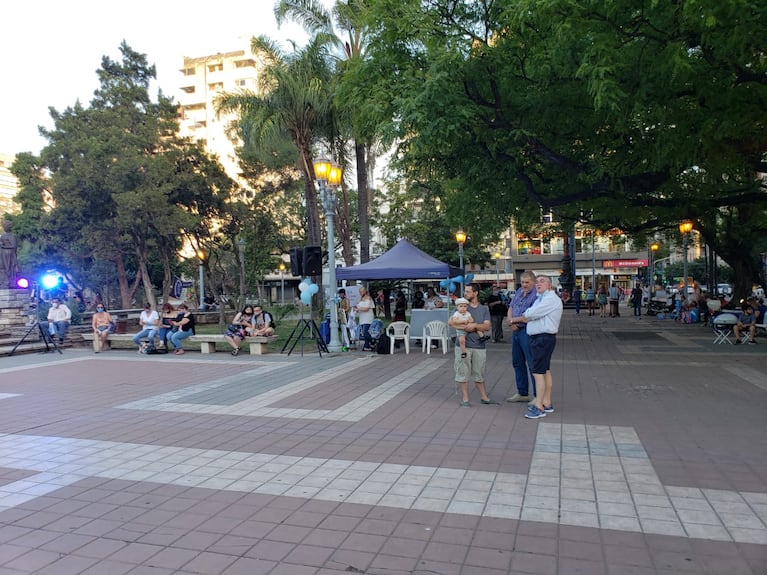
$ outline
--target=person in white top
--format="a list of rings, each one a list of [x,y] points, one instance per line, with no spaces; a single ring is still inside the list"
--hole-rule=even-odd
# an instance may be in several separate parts
[[[551,370],[551,359],[556,343],[556,335],[558,331],[563,311],[563,303],[552,288],[551,279],[545,275],[537,275],[535,282],[535,286],[538,297],[531,307],[524,311],[522,316],[511,318],[510,323],[525,323],[527,332],[530,337],[530,342],[533,359],[533,375],[536,385],[536,397],[534,405],[530,405],[525,417],[529,419],[535,419],[543,417],[554,410],[551,398],[553,381]]]
[[[57,297],[52,299],[52,304],[47,316],[49,327],[49,333],[51,337],[58,336],[60,344],[64,339],[71,320],[71,312],[67,305],[61,302],[60,298]]]
[[[147,338],[149,347],[152,347],[160,326],[160,318],[157,311],[151,309],[151,303],[146,303],[143,310],[140,315],[139,322],[142,330],[132,338],[133,342],[138,346],[140,352],[145,349],[142,343],[142,338]]]

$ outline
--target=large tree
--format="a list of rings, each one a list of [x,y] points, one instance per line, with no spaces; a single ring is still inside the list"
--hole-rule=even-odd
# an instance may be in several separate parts
[[[765,251],[767,208],[764,153],[767,148],[767,65],[762,38],[767,5],[713,0],[585,2],[524,0],[510,2],[439,0],[376,0],[371,2],[371,46],[365,72],[359,77],[400,141],[398,158],[405,178],[428,172],[440,174],[445,190],[443,197],[448,214],[460,212],[472,225],[501,231],[511,215],[552,209],[566,220],[585,219],[601,228],[618,227],[630,232],[673,228],[682,219],[692,219],[705,240],[735,269],[740,294],[761,281],[758,252]]]
[[[278,0],[275,6],[275,15],[279,25],[288,17],[301,24],[310,34],[322,36],[330,40],[335,48],[336,70],[340,75],[338,80],[342,86],[344,79],[365,56],[367,26],[365,20],[367,13],[367,0],[338,0],[330,12],[322,4],[313,0]],[[357,187],[357,212],[359,225],[360,261],[364,263],[370,260],[370,236],[369,205],[370,201],[369,170],[373,144],[377,139],[377,134],[368,121],[370,115],[365,113],[365,107],[350,104],[344,96],[345,92],[342,87],[335,95],[336,107],[338,111],[341,135],[350,135],[353,141]],[[350,248],[350,237],[341,236],[346,265],[353,265],[353,255]],[[348,205],[344,212],[342,204],[337,223],[346,223],[346,231],[350,230]],[[344,157],[343,150],[339,150]]]
[[[216,99],[216,107],[221,112],[237,112],[239,117],[235,130],[245,148],[266,151],[281,148],[287,137],[295,147],[297,168],[304,174],[304,200],[306,240],[309,245],[321,245],[321,234],[317,195],[313,167],[314,152],[313,147],[319,134],[323,134],[332,114],[333,102],[330,71],[325,58],[325,44],[319,37],[302,49],[296,49],[291,53],[286,53],[266,36],[252,38],[251,51],[265,62],[257,92],[247,90],[223,94]]]
[[[105,55],[98,73],[100,84],[88,108],[78,103],[62,112],[51,109],[54,127],[40,131],[49,141],[38,159],[23,155],[16,169],[23,174],[27,186],[21,222],[39,222],[40,228],[35,235],[22,224],[25,236],[47,260],[40,263],[66,272],[77,286],[87,283],[88,270],[101,261],[112,261],[119,284],[123,307],[129,307],[140,280],[144,287],[146,300],[154,302],[154,294],[150,268],[153,261],[162,261],[164,295],[170,290],[171,272],[185,237],[208,235],[210,220],[223,215],[226,202],[235,188],[219,166],[196,145],[176,137],[176,106],[160,93],[154,102],[150,96],[149,85],[155,76],[155,67],[149,65],[146,58],[123,43],[120,47],[122,61],[115,61]],[[50,176],[42,180],[43,171]]]

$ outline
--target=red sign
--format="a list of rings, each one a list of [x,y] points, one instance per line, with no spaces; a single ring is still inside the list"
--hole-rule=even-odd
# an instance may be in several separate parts
[[[649,261],[646,259],[635,259],[631,260],[603,260],[603,268],[629,268],[646,267],[649,265]]]

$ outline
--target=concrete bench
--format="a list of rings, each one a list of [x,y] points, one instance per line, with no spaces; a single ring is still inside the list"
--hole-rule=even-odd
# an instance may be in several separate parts
[[[107,350],[111,349],[111,342],[124,342],[133,344],[132,339],[135,334],[122,334],[110,333],[106,342],[103,349]],[[92,343],[94,339],[94,335],[92,331],[81,334],[84,341]]]
[[[187,337],[184,341],[199,343],[202,354],[216,353],[216,344],[227,343],[223,334],[198,334]],[[277,341],[278,337],[274,335],[267,337],[259,336],[249,337],[245,339],[245,343],[249,345],[249,350],[252,355],[262,355],[268,353],[267,345],[271,342]],[[120,334],[110,333],[106,342],[105,349],[111,349],[111,342],[120,342],[133,343],[132,340],[135,334]],[[94,338],[93,332],[82,333],[82,337],[84,341],[92,342]]]
[[[201,353],[206,354],[211,353],[215,353],[217,343],[227,343],[224,334],[199,334],[188,337],[185,341],[195,342],[200,343],[201,349]],[[278,336],[259,336],[247,337],[243,342],[249,345],[249,350],[252,355],[262,355],[268,353],[267,347],[270,342],[277,341]]]

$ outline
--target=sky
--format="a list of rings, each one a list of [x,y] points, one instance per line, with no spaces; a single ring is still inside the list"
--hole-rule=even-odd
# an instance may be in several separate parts
[[[8,2],[2,7],[3,31],[0,35],[0,54],[3,78],[0,88],[0,153],[11,155],[26,151],[38,154],[48,141],[39,135],[38,126],[52,127],[49,107],[62,111],[80,101],[86,108],[98,86],[97,72],[104,54],[117,61],[122,59],[118,48],[124,39],[133,50],[147,55],[148,61],[157,67],[157,85],[153,87],[152,96],[156,100],[157,86],[168,96],[175,97],[184,56],[195,57],[242,48],[253,35],[265,34],[278,41],[284,48],[289,49],[288,38],[302,45],[307,37],[298,26],[290,24],[278,28],[273,15],[274,0],[226,0],[171,2],[164,0],[135,0],[124,4],[90,0],[72,0],[68,1],[38,0]],[[329,7],[332,0],[322,0]]]

